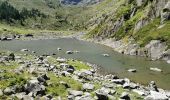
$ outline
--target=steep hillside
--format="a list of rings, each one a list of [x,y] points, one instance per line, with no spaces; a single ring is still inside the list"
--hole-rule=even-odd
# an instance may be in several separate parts
[[[109,38],[113,40],[111,41],[120,41],[118,42],[120,43],[116,42],[114,46],[111,47],[120,48],[116,50],[118,51],[127,54],[144,56],[146,53],[146,56],[153,57],[153,52],[158,55],[152,59],[168,58],[166,57],[170,54],[162,51],[170,52],[168,51],[170,50],[166,51],[170,46],[170,0],[113,0],[115,1],[109,0],[105,0],[106,7],[107,9],[109,4],[110,6],[111,4],[110,9],[112,10],[104,9],[103,10],[104,13],[94,17],[86,24],[89,26],[89,32],[87,35],[88,38],[93,38],[99,41],[102,40],[108,39]],[[142,51],[144,53],[141,53],[141,47],[145,47]],[[97,5],[98,6],[103,6],[102,2],[101,4]],[[151,41],[153,40],[158,40],[156,41]],[[114,42],[111,43],[114,44]],[[163,45],[166,44],[166,46]]]

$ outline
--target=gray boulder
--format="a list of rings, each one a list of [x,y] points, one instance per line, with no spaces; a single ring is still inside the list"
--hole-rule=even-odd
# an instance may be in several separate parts
[[[85,83],[84,85],[83,83],[83,90],[88,90],[86,91],[90,90],[93,90],[94,89],[94,85],[89,83]]]
[[[149,44],[145,46],[145,47],[147,51],[147,56],[151,58],[152,60],[156,60],[162,58],[163,54],[163,53],[166,49],[167,48],[166,43],[162,43],[161,41],[157,40],[152,40]]]
[[[83,92],[81,91],[72,90],[68,90],[68,94],[71,95],[75,96],[74,97],[78,96],[82,96],[83,94]]]
[[[155,82],[153,81],[152,80],[149,84],[149,88],[150,90],[159,92],[159,91],[157,87]]]
[[[99,89],[95,91],[96,95],[98,98],[98,100],[108,100],[109,98],[108,99],[108,94],[104,91],[100,89]]]
[[[22,100],[34,100],[34,98],[30,96],[26,95],[24,95]]]
[[[143,99],[148,100],[168,100],[168,96],[167,98],[166,94],[164,94],[154,91],[150,91],[150,95],[149,95]]]
[[[114,83],[123,85],[125,82],[125,80],[123,79],[113,79],[112,82]]]
[[[25,91],[28,95],[28,93],[32,93],[34,96],[39,95],[43,96],[44,94],[45,96],[45,90],[46,92],[45,86],[39,84],[39,82],[35,80],[31,80],[33,81],[29,81],[25,86]]]
[[[137,70],[135,69],[129,69],[128,72],[137,72]]]
[[[129,94],[127,92],[123,92],[120,97],[122,99],[126,100],[130,100]]]
[[[4,94],[6,95],[10,95],[14,93],[12,89],[8,87],[4,90]]]

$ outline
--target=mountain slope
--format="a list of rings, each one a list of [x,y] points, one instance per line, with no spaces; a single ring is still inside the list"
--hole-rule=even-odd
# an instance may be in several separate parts
[[[89,38],[93,38],[99,41],[104,40],[110,38],[114,41],[111,46],[115,48],[119,48],[116,50],[122,53],[133,55],[137,55],[153,57],[153,55],[158,55],[152,59],[158,59],[162,58],[169,59],[170,52],[166,49],[170,48],[170,0],[113,0],[115,1],[109,0],[105,0],[106,4],[112,5],[114,5],[109,8],[112,8],[111,11],[106,9],[103,10],[104,13],[101,15],[93,17],[87,24],[88,27],[89,25],[89,31],[86,37]],[[141,51],[141,47],[146,47],[142,49]],[[99,4],[98,6],[103,6]],[[158,40],[156,41],[151,41],[153,40]],[[164,45],[166,42],[166,46]]]

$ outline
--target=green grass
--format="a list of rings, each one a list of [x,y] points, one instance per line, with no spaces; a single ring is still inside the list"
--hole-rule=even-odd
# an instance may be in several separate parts
[[[4,88],[8,87],[12,86],[17,85],[21,86],[24,85],[31,76],[29,73],[25,72],[24,73],[19,75],[9,71],[5,72],[7,73],[0,73],[1,78],[2,77],[5,77],[5,79],[1,80],[0,83],[0,89],[6,89]]]
[[[70,87],[75,90],[81,90],[82,84],[74,80],[70,77],[61,77],[57,76],[53,73],[48,73],[48,75],[50,78],[50,80],[48,82],[52,83],[52,85],[47,87],[47,93],[49,93],[55,96],[60,96],[64,98],[66,98],[67,94],[68,93],[66,88],[58,82],[62,81],[65,82],[68,84],[69,84]]]
[[[68,64],[74,66],[74,67],[76,70],[87,69],[85,70],[91,69],[91,67],[80,61],[75,60],[75,61],[70,60],[69,59]]]
[[[141,46],[143,46],[150,42],[150,40],[161,40],[162,42],[166,42],[170,48],[170,27],[169,29],[170,25],[170,21],[167,21],[162,28],[158,28],[160,25],[160,19],[156,19],[152,21],[152,22],[145,26],[137,32],[133,34],[133,35],[137,41],[138,41]]]

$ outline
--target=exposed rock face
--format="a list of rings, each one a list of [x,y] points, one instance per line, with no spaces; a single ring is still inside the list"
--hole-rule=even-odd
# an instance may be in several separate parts
[[[161,14],[161,23],[163,23],[167,20],[170,20],[170,0],[165,6],[163,9],[162,13]]]
[[[145,47],[147,51],[147,55],[149,58],[150,56],[152,60],[156,60],[162,58],[163,54],[163,53],[166,49],[167,48],[166,44],[161,42],[162,41],[156,40],[152,40],[149,44],[145,46]]]
[[[149,20],[145,18],[140,20],[136,23],[134,31],[137,31],[142,28],[149,23]]]
[[[146,1],[147,0],[136,0],[137,6],[139,7],[143,5]]]

